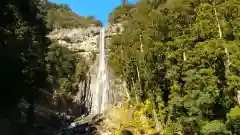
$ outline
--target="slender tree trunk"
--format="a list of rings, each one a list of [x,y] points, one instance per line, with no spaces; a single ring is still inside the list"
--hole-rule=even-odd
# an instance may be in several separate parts
[[[139,104],[138,97],[136,91],[135,84],[133,78],[130,79],[132,79],[132,83],[135,96],[135,101],[136,99],[137,104]]]
[[[185,51],[183,54],[183,58],[185,62],[187,60]]]
[[[141,33],[139,39],[140,37],[140,47],[141,55],[142,57],[140,61],[140,65],[142,65],[143,60],[144,62],[143,52],[144,52],[142,39],[142,35]],[[138,67],[137,66],[137,71],[138,79],[140,87],[141,96],[145,95],[144,94],[143,87],[142,86],[142,82],[139,71]]]
[[[219,20],[217,14],[216,8],[214,8],[214,11],[217,23],[219,35],[220,40],[222,37],[222,32]]]
[[[225,47],[224,46],[224,50],[227,57],[227,59],[224,64],[225,64],[225,78],[227,78],[229,70],[229,66],[231,65],[230,57],[228,51],[229,50]],[[222,31],[219,19],[218,20],[218,16],[216,8],[214,8],[214,11],[217,23],[218,28],[219,38],[222,39]],[[238,102],[239,104],[240,102],[240,98],[239,100],[240,95],[239,97],[240,90],[238,90],[236,95]],[[227,90],[226,85],[223,89],[224,94]]]
[[[127,102],[131,100],[131,98],[126,86],[126,82],[124,82],[124,86],[123,89],[125,89],[125,92],[127,96]]]
[[[153,107],[153,111],[152,109],[153,113],[152,111],[155,123],[155,127],[158,132],[161,130],[162,130],[162,126],[158,119],[157,115],[154,108]]]
[[[143,91],[141,83],[140,73],[139,72],[138,67],[136,67],[137,71],[138,79],[140,90],[140,95],[142,96],[143,95]]]
[[[228,50],[229,49],[225,48],[225,53],[227,57],[227,61],[225,63],[225,75],[227,76],[229,68],[231,62],[230,61]],[[217,23],[218,28],[219,38],[222,39],[222,31],[221,27],[217,14],[216,8],[214,8],[214,11]]]
[[[142,35],[141,33],[140,36],[140,46],[141,52],[144,52],[143,48]]]
[[[226,65],[225,69],[226,67],[225,71],[226,69],[225,73],[226,77],[228,75],[229,67],[231,64],[230,57],[228,51],[227,47],[226,49],[225,47],[225,53],[227,57],[227,60],[225,64]]]

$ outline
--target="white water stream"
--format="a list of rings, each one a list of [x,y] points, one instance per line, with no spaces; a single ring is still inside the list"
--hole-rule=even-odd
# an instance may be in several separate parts
[[[108,78],[107,61],[106,53],[105,48],[105,35],[104,31],[106,31],[102,28],[100,32],[100,42],[99,49],[100,49],[98,70],[96,84],[94,89],[92,89],[92,95],[93,95],[92,99],[92,103],[91,114],[99,114],[103,112],[106,108],[108,99],[109,81]]]

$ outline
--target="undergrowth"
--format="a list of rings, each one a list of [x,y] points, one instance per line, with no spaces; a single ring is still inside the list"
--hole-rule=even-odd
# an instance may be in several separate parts
[[[115,134],[113,135],[122,135],[121,132],[127,130],[132,132],[132,134],[137,135],[152,135],[157,133],[157,132],[155,128],[155,123],[153,119],[154,118],[147,117],[149,112],[150,106],[150,102],[148,101],[144,102],[146,103],[137,104],[139,105],[134,105],[130,103],[126,103],[119,107],[115,107],[110,109],[106,111],[106,116],[107,118],[105,122],[105,125],[107,125],[107,130],[113,133]]]

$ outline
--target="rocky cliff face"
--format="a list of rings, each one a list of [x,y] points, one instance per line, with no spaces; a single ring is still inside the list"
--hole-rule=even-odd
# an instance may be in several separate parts
[[[97,77],[98,63],[99,46],[100,30],[101,28],[93,25],[92,26],[85,28],[60,29],[57,29],[51,32],[48,36],[51,40],[59,44],[84,57],[89,68],[89,71],[82,76],[84,81],[79,82],[78,86],[79,90],[76,95],[74,101],[82,106],[77,108],[81,114],[87,114],[91,111],[92,98],[92,94],[94,94],[95,87]],[[126,94],[124,82],[119,81],[109,70],[110,91],[109,93],[110,100],[110,104],[115,105],[119,102],[122,102],[126,96]],[[108,26],[106,30],[106,36],[107,44],[111,37],[116,34],[122,31],[122,24],[114,24]]]
[[[86,58],[88,60],[90,60],[92,55],[92,53],[98,53],[98,45],[99,39],[100,27],[92,26],[91,26],[87,28],[81,28],[63,29],[57,29],[51,32],[48,36],[51,39],[56,42],[79,54]]]

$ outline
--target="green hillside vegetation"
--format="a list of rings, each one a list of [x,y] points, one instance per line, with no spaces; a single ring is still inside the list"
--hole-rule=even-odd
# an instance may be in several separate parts
[[[73,101],[73,97],[76,93],[78,90],[78,83],[85,80],[84,79],[85,74],[88,70],[88,66],[85,63],[85,59],[79,55],[75,54],[68,49],[59,45],[55,43],[53,43],[50,47],[48,54],[46,58],[47,62],[46,68],[48,75],[48,80],[50,84],[51,88],[54,92],[52,95],[52,99],[57,108],[57,111],[62,112],[68,112],[68,109],[72,107],[71,106]]]
[[[120,22],[124,20],[125,20],[129,19],[127,18],[130,17],[132,10],[133,12],[134,6],[135,5],[130,4],[126,4],[123,6],[119,6],[115,8],[114,12],[110,13],[109,16],[109,23],[116,23]]]
[[[87,27],[91,25],[100,26],[102,25],[100,21],[96,20],[93,16],[89,16],[85,17],[84,16],[80,16],[73,12],[68,6],[69,5],[61,4],[59,5],[54,3],[48,2],[47,5],[47,17],[46,15],[47,27],[50,28],[66,28],[83,27]]]
[[[114,36],[111,42],[109,55],[110,61],[110,65],[119,76],[128,83],[130,93],[132,97],[132,103],[143,103],[147,100],[151,100],[151,105],[150,109],[146,115],[154,119],[153,109],[157,114],[157,118],[160,122],[165,135],[174,135],[178,134],[189,135],[220,135],[239,134],[239,112],[237,97],[237,92],[240,88],[240,74],[239,70],[240,64],[239,58],[240,50],[240,26],[239,22],[240,18],[240,3],[234,0],[217,0],[211,1],[203,0],[199,1],[193,0],[142,0],[136,4],[132,13],[127,12],[129,17],[125,19],[124,31],[121,34]],[[116,10],[111,14],[119,14],[116,16],[122,16],[127,13]]]

